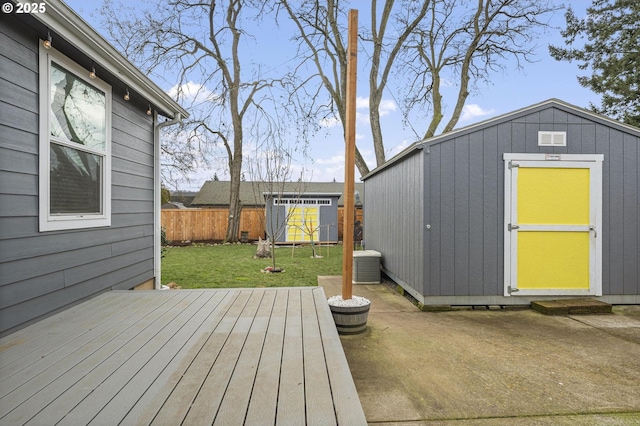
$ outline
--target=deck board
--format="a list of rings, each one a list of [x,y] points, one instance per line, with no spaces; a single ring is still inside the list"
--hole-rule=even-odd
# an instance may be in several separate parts
[[[137,363],[149,360],[153,350],[167,341],[175,331],[175,327],[180,327],[188,318],[195,308],[194,304],[199,295],[192,293],[187,295],[175,305],[178,309],[167,310],[154,321],[149,323],[138,333],[134,335],[123,334],[124,338],[117,342],[117,350],[103,357],[92,357],[75,366],[68,372],[39,392],[48,401],[47,405],[32,418],[33,424],[55,424],[66,416],[75,417],[71,412],[78,404],[86,407],[85,401],[88,396],[96,392],[102,393],[103,385],[109,378],[124,379],[132,372],[127,368],[133,363]],[[87,423],[80,420],[72,420],[64,423],[78,425]],[[56,389],[66,389],[64,393],[55,398]],[[89,407],[90,411],[96,407]],[[81,414],[82,419],[87,417]],[[27,408],[32,411],[32,406]],[[87,374],[87,366],[90,370]]]
[[[197,358],[180,380],[152,423],[158,425],[181,424],[188,413],[204,382],[219,355],[230,332],[248,299],[248,292],[242,292],[234,299],[233,303],[211,335]]]
[[[141,348],[137,356],[129,358],[85,398],[64,417],[66,423],[80,425],[89,423],[105,406],[104,401],[110,401],[121,392],[128,394],[129,399],[138,397],[128,385],[137,378],[142,381],[146,379],[142,373],[143,369],[150,373],[166,361],[166,357],[170,356],[176,352],[175,346],[180,346],[182,342],[192,334],[194,326],[203,321],[206,314],[202,309],[213,295],[209,294],[202,294],[170,324],[165,327]],[[116,415],[115,410],[108,415]]]
[[[108,423],[110,418],[125,418],[138,401],[142,399],[146,392],[150,392],[157,378],[162,377],[164,372],[168,369],[174,359],[178,359],[182,357],[180,353],[203,325],[208,324],[214,319],[211,314],[220,304],[226,295],[223,291],[210,294],[208,300],[187,325],[180,330],[154,358],[152,362],[147,362],[116,394],[107,405],[102,407],[100,412],[92,419],[91,423],[98,425]]]
[[[245,419],[246,424],[275,424],[276,412],[280,374],[282,363],[282,351],[288,299],[289,292],[279,291],[276,295],[262,351],[266,356],[261,356],[259,362],[252,393]],[[270,419],[267,423],[264,419]]]
[[[324,292],[314,292],[314,297],[316,301],[316,307],[318,314],[318,322],[322,338],[324,354],[328,368],[328,372],[336,414],[337,423],[341,425],[355,424],[359,424],[365,416],[361,406],[353,380],[343,380],[344,377],[351,375],[347,361],[328,306]]]
[[[227,425],[242,425],[245,419],[246,411],[244,407],[248,407],[257,371],[258,362],[262,355],[262,351],[269,321],[270,312],[272,311],[275,298],[275,292],[265,292],[246,339],[227,389],[225,393],[215,420],[214,424]]]
[[[202,323],[196,332],[169,363],[166,367],[155,379],[151,385],[124,417],[122,424],[150,424],[156,416],[178,384],[191,366],[198,366],[194,362],[197,356],[203,349],[207,343],[212,333],[227,312],[238,296],[238,292],[227,292],[217,291],[216,294],[223,294],[223,299],[209,316],[206,321]],[[189,406],[191,401],[189,400],[185,407]],[[117,404],[118,400],[111,402]],[[105,424],[98,422],[95,424]],[[95,420],[99,420],[98,416]]]
[[[303,335],[304,365],[305,391],[305,402],[308,414],[307,423],[311,425],[336,425],[336,420],[328,377],[327,367],[324,352],[317,349],[323,347],[318,321],[315,300],[312,293],[304,292],[301,296]]]
[[[81,346],[72,355],[67,357],[23,384],[5,396],[0,401],[0,420],[20,424],[34,416],[56,399],[65,400],[67,396],[63,392],[92,372],[96,367],[100,367],[103,362],[132,340],[148,326],[160,323],[163,310],[155,309],[147,315],[142,317],[106,343],[98,347],[86,346]],[[132,347],[127,347],[130,357],[134,352]],[[185,298],[187,294],[175,296],[175,298]],[[47,320],[43,321],[45,328]],[[13,410],[8,415],[9,410]]]
[[[276,420],[276,424],[291,425],[305,423],[304,397],[304,378],[303,367],[302,333],[300,297],[299,291],[290,291],[287,309],[282,355],[282,365],[287,367],[280,370],[280,381]]]
[[[184,424],[205,424],[209,425],[214,422],[219,407],[249,331],[252,320],[255,316],[261,297],[260,292],[252,292],[249,299],[229,334],[222,349],[204,382],[185,419]]]
[[[22,362],[23,357],[37,352],[39,348],[47,347],[52,343],[60,342],[77,336],[80,328],[91,328],[94,324],[103,322],[103,315],[107,314],[112,315],[111,310],[115,313],[119,311],[124,295],[120,297],[114,297],[108,300],[102,305],[92,300],[86,302],[88,305],[86,310],[78,307],[73,307],[59,314],[50,324],[51,328],[55,333],[48,332],[40,328],[37,323],[9,335],[2,339],[3,343],[1,347],[3,356],[0,360],[0,374],[5,367],[13,368],[9,364],[18,361]],[[26,337],[29,341],[23,341]]]
[[[151,303],[142,305],[128,316],[118,321],[113,321],[110,316],[97,326],[90,328],[87,332],[79,333],[78,337],[65,336],[42,347],[43,350],[36,350],[24,355],[16,366],[7,365],[0,370],[0,398],[47,370],[54,367],[60,369],[59,363],[69,357],[80,357],[80,351],[87,353],[100,347],[135,323],[140,316],[155,306]],[[149,301],[159,305],[162,301],[157,298],[150,298]],[[11,371],[11,375],[5,373]]]
[[[115,291],[104,294],[0,339],[0,425],[41,424],[136,424],[219,424],[223,425],[284,424],[367,424],[354,385],[322,288],[308,288],[153,291]]]

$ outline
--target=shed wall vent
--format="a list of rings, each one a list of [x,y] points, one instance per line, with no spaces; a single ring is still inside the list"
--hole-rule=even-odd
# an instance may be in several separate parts
[[[538,131],[538,146],[566,146],[566,132],[562,131]]]

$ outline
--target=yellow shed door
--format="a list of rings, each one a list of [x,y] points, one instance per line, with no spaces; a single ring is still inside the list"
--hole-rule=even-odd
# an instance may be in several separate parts
[[[599,234],[601,226],[601,175],[602,155],[577,155],[511,154],[512,158],[505,154],[506,166],[505,244],[505,295],[601,295],[601,238]]]
[[[290,207],[288,213],[287,236],[287,242],[310,242],[313,235],[313,242],[317,242],[319,238],[319,216],[318,207],[309,207],[303,206],[301,207]]]

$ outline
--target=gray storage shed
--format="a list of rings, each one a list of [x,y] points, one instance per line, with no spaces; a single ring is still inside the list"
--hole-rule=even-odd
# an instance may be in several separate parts
[[[547,101],[416,143],[363,178],[368,202],[364,222],[367,248],[382,252],[382,270],[417,299],[427,305],[498,305],[529,304],[531,300],[587,296],[618,304],[640,304],[640,130],[559,100],[552,99]]]
[[[160,286],[160,128],[188,115],[184,110],[61,1],[48,0],[45,13],[30,14],[0,13],[0,336],[34,320],[111,289],[154,288]],[[161,124],[157,119],[160,114],[170,120]]]
[[[338,200],[342,194],[338,193],[312,192],[282,192],[274,194],[265,192],[265,207],[266,229],[267,236],[272,239],[272,233],[277,243],[290,243],[327,242],[338,243]]]

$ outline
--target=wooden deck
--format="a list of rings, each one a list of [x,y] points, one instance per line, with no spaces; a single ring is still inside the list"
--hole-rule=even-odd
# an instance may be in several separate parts
[[[282,424],[286,425],[321,424],[360,425],[366,422],[340,341],[322,287],[309,288],[152,291],[114,291],[99,296],[0,339],[0,424],[127,425],[229,425]]]

